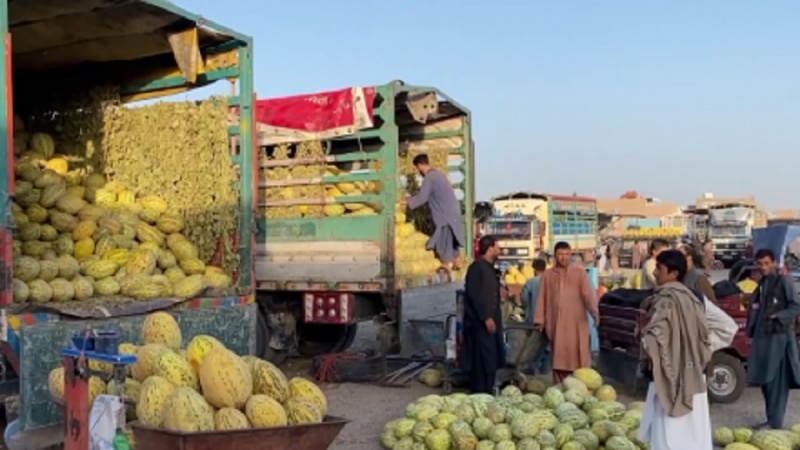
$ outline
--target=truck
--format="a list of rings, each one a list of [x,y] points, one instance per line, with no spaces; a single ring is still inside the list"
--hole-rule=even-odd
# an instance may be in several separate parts
[[[721,205],[709,209],[709,237],[711,241],[715,266],[728,268],[736,262],[745,257],[748,245],[752,238],[755,215],[755,209],[749,206],[735,205]]]
[[[12,449],[45,448],[63,441],[62,410],[48,397],[48,373],[61,364],[61,350],[70,344],[72,335],[88,329],[117,329],[123,342],[138,341],[144,315],[152,311],[167,310],[178,319],[185,338],[197,334],[212,334],[237,354],[254,354],[257,315],[254,292],[252,235],[257,192],[253,189],[254,171],[254,108],[252,38],[188,11],[167,0],[148,0],[54,3],[1,1],[0,26],[4,33],[4,57],[0,59],[0,82],[5,86],[0,102],[0,156],[5,166],[0,172],[0,199],[4,213],[0,217],[0,263],[2,267],[0,297],[0,396],[5,400],[6,414],[5,447]],[[239,218],[233,236],[226,236],[219,242],[220,256],[238,254],[240,265],[231,290],[206,291],[193,298],[147,298],[137,301],[97,296],[85,301],[37,303],[15,301],[18,286],[23,291],[17,277],[18,239],[24,239],[16,213],[27,183],[15,183],[15,154],[37,144],[44,149],[51,140],[44,134],[25,135],[23,129],[29,116],[18,111],[51,111],[47,117],[89,117],[102,106],[80,96],[99,87],[113,87],[123,105],[179,93],[221,81],[235,81],[235,89],[224,101],[242,112],[234,123],[228,125],[224,111],[216,133],[223,136],[221,147],[229,142],[229,163],[240,176],[234,184],[226,186],[238,200],[229,205]],[[102,123],[84,121],[82,125],[64,123],[56,132],[87,139]],[[57,93],[60,97],[85,99],[57,111],[49,110],[39,100]],[[98,140],[87,140],[82,154],[71,153],[74,162],[91,157],[88,151],[99,151]],[[154,173],[162,161],[150,160]],[[148,172],[128,176],[149,177]],[[128,135],[135,140],[143,136]]]
[[[489,227],[494,235],[498,236],[501,249],[501,261],[511,264],[529,263],[543,253],[552,253],[556,242],[563,241],[568,242],[576,253],[592,255],[597,245],[598,212],[596,199],[588,197],[541,194],[526,192],[518,192],[495,197],[492,201],[495,212]]]
[[[417,298],[431,305],[454,305],[459,272],[443,276],[433,267],[411,262],[412,274],[401,268],[401,260],[410,252],[436,265],[423,247],[431,230],[428,216],[398,206],[398,200],[419,188],[420,180],[410,162],[416,154],[427,153],[433,167],[448,175],[462,207],[465,236],[465,256],[473,253],[474,174],[470,111],[435,87],[413,86],[399,80],[385,84],[263,100],[257,103],[260,196],[255,249],[255,278],[259,311],[259,355],[278,363],[294,352],[308,356],[342,352],[353,343],[359,322],[374,318],[379,324],[379,341],[384,352],[397,351],[404,334],[399,325],[414,317],[415,312],[404,309]],[[404,247],[403,233],[411,223],[417,231],[415,248]]]

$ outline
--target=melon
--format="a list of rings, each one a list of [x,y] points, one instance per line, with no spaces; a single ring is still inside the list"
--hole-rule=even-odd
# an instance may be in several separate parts
[[[177,387],[188,387],[197,390],[200,386],[195,372],[187,361],[177,353],[171,351],[162,353],[157,362],[154,368],[154,374],[162,377],[169,381]]]
[[[257,360],[252,364],[253,388],[255,394],[266,394],[282,403],[286,401],[289,397],[289,387],[287,379],[283,373],[274,365],[264,360]]]
[[[142,341],[146,344],[162,344],[173,350],[179,350],[182,340],[181,330],[176,320],[169,314],[165,312],[155,312],[147,316],[142,327]]]
[[[213,431],[215,428],[214,415],[214,410],[203,397],[193,389],[188,387],[178,387],[166,399],[163,409],[163,428],[170,431],[183,432],[192,432]]]
[[[233,430],[250,428],[250,424],[245,414],[238,410],[233,408],[226,407],[218,410],[214,415],[214,422],[215,430]]]
[[[288,424],[292,425],[320,423],[324,419],[318,408],[311,402],[301,398],[293,398],[286,401],[284,406],[287,417]],[[422,424],[427,422],[418,422]]]
[[[195,335],[188,344],[186,350],[186,358],[189,363],[195,372],[199,372],[200,366],[203,360],[210,351],[215,348],[224,347],[216,338],[208,335]]]
[[[200,366],[199,379],[203,394],[210,404],[217,408],[230,407],[241,409],[253,392],[253,382],[252,375],[247,364],[240,358],[232,352],[222,347],[218,347],[211,350],[206,356]]]
[[[154,374],[155,367],[162,354],[170,352],[170,349],[162,344],[146,344],[138,348],[136,353],[137,361],[130,368],[131,375],[138,381],[144,381],[149,377]]]
[[[261,428],[283,426],[288,425],[288,419],[285,411],[281,404],[274,399],[266,395],[260,394],[256,394],[249,398],[246,403],[245,408],[245,413],[252,426],[256,428]]]
[[[295,377],[288,381],[289,393],[289,398],[300,398],[309,401],[317,407],[324,418],[327,414],[327,399],[319,387],[309,380],[299,377]]]
[[[158,428],[162,426],[164,417],[162,413],[167,400],[176,388],[173,384],[161,377],[157,376],[151,376],[144,381],[141,386],[136,410],[136,414],[140,423],[149,427]]]

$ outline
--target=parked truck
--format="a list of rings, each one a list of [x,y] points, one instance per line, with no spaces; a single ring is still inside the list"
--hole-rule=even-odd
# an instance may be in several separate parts
[[[398,324],[412,317],[415,312],[403,310],[404,299],[430,297],[430,305],[454,305],[459,272],[436,276],[437,263],[424,248],[430,229],[430,218],[423,212],[407,211],[398,201],[418,189],[420,181],[411,163],[415,155],[427,153],[433,167],[448,175],[461,202],[465,233],[464,254],[472,256],[474,181],[470,111],[436,88],[413,86],[397,81],[377,86],[348,88],[335,91],[258,101],[260,194],[255,257],[255,278],[261,317],[259,324],[259,354],[276,362],[295,350],[304,356],[343,351],[353,342],[359,321],[377,318],[381,325],[379,335],[385,351],[397,348],[402,332]]]
[[[14,2],[0,0],[0,29],[4,30],[4,57],[0,59],[0,82],[5,86],[0,101],[0,159],[5,162],[0,174],[0,264],[3,270],[0,279],[0,393],[6,401],[5,447],[15,450],[47,447],[63,440],[62,412],[48,395],[48,373],[61,362],[60,353],[75,333],[90,329],[118,329],[122,341],[138,342],[143,317],[150,311],[169,310],[178,320],[185,337],[200,333],[213,335],[239,354],[253,354],[256,316],[253,291],[253,213],[255,209],[254,172],[252,38],[189,12],[166,0],[46,2]],[[116,219],[78,226],[76,217],[67,213],[104,204],[134,205],[134,192],[90,185],[83,179],[93,157],[99,165],[93,167],[113,180],[162,176],[168,165],[163,157],[187,158],[187,166],[198,167],[213,160],[203,146],[158,152],[142,144],[131,151],[130,158],[158,155],[140,163],[151,168],[137,173],[110,172],[109,167],[125,165],[111,160],[103,143],[109,132],[128,142],[142,143],[149,133],[193,132],[188,117],[169,117],[149,128],[138,124],[139,135],[111,127],[100,113],[108,106],[98,99],[127,103],[181,92],[222,80],[236,80],[236,94],[221,100],[241,111],[238,121],[228,125],[226,110],[202,103],[220,114],[217,129],[194,130],[208,138],[207,145],[218,149],[216,167],[239,175],[235,182],[219,188],[232,191],[226,213],[237,218],[231,235],[220,236],[217,260],[226,260],[235,255],[240,263],[231,289],[199,291],[195,298],[177,298],[163,290],[152,297],[145,297],[146,290],[136,290],[139,300],[112,294],[121,264],[100,250],[122,244],[123,240],[109,239],[124,228]],[[98,277],[110,267],[117,273],[100,284],[84,278],[70,283],[65,274],[75,260],[104,262],[94,267]],[[223,208],[211,201],[206,210],[183,211],[180,204],[167,205],[187,221],[196,215],[216,214],[210,208]],[[65,265],[46,277],[43,268],[55,253]],[[196,114],[204,110],[199,105],[183,103],[185,113]],[[149,229],[152,245],[162,242],[151,225]],[[68,148],[61,136],[84,145]],[[101,88],[114,90],[115,96],[101,97]],[[69,194],[58,191],[67,179]],[[58,98],[61,109],[46,102]],[[69,195],[71,200],[50,204]],[[81,233],[81,243],[70,240]],[[195,261],[193,271],[204,261]],[[154,273],[152,264],[144,271]],[[53,298],[62,302],[41,302]]]
[[[489,224],[490,232],[498,237],[501,250],[501,261],[511,264],[529,263],[543,252],[551,254],[556,243],[562,241],[569,243],[576,253],[592,255],[597,245],[598,215],[596,199],[576,196],[551,195],[523,192],[519,192],[495,197],[492,201],[495,213]]]
[[[708,233],[712,244],[715,267],[729,267],[746,256],[748,243],[751,241],[755,217],[755,209],[749,206],[731,205],[726,205],[708,209],[709,224]]]

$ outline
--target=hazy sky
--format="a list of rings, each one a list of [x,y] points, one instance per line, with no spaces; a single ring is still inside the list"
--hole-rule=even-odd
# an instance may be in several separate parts
[[[359,85],[382,84],[394,79],[438,87],[472,110],[476,145],[477,189],[480,200],[515,189],[614,197],[631,188],[647,196],[687,203],[706,190],[721,196],[753,195],[769,208],[800,207],[800,147],[800,0],[754,1],[538,0],[405,0],[401,1],[321,0],[271,1],[243,0],[181,0],[177,3],[255,38],[256,87],[260,97],[286,95]]]

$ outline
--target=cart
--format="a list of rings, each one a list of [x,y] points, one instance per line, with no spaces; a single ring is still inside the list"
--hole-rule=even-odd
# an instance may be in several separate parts
[[[526,382],[526,375],[530,373],[529,369],[534,361],[548,345],[547,339],[541,329],[527,322],[505,322],[504,328],[506,348],[505,367],[498,375],[501,386],[515,384],[524,389],[522,384]]]
[[[185,433],[149,428],[136,423],[132,424],[133,433],[137,448],[149,450],[219,450],[236,449],[259,450],[284,450],[290,448],[294,450],[324,450],[330,447],[348,421],[337,417],[328,416],[322,423],[268,428]]]

